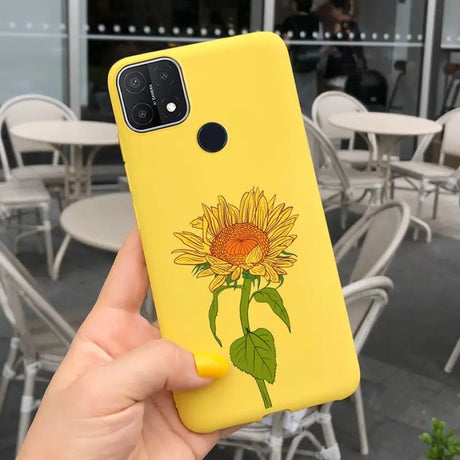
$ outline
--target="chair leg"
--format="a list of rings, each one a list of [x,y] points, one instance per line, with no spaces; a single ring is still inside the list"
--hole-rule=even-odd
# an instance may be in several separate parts
[[[361,386],[359,385],[353,396],[358,426],[360,442],[360,451],[362,455],[366,455],[369,453],[369,449],[367,435],[366,427],[364,410],[362,397]]]
[[[390,181],[390,199],[392,199],[393,201],[395,194],[395,177],[393,176],[391,176]]]
[[[23,213],[21,210],[17,210],[16,220],[17,222],[15,229],[15,234],[13,250],[14,254],[17,254],[19,249],[19,241],[21,236],[20,229],[22,226],[22,221]]]
[[[337,444],[335,434],[333,429],[331,413],[330,414],[332,403],[325,403],[320,407],[318,419],[323,433],[326,449]]]
[[[432,218],[433,220],[437,218],[438,205],[439,199],[439,195],[440,189],[438,185],[435,186],[434,200],[433,207]]]
[[[19,350],[19,337],[13,337],[10,342],[10,345],[8,355],[3,367],[2,376],[0,384],[0,413],[2,412],[3,406],[11,380],[16,376],[15,365]]]
[[[243,460],[244,454],[244,449],[242,448],[236,448],[234,454],[233,460]]]
[[[40,212],[41,220],[43,231],[47,264],[48,272],[51,278],[53,275],[53,250],[51,230],[51,225],[49,213],[49,203],[43,203],[40,208]]]
[[[430,243],[432,238],[432,232],[431,228],[426,222],[419,218],[414,216],[410,216],[410,222],[411,224],[414,228],[413,239],[417,241],[419,228],[425,231],[426,233],[426,239],[427,243]]]
[[[345,229],[348,215],[348,208],[346,202],[347,198],[344,192],[341,195],[340,216],[340,225],[342,229]]]
[[[23,442],[31,421],[32,413],[36,408],[36,402],[34,396],[35,378],[39,368],[38,363],[30,363],[25,365],[24,376],[24,389],[21,401],[19,425],[18,430],[16,450],[18,452]]]
[[[282,438],[279,439],[276,439],[277,442],[273,443],[275,444],[271,446],[271,454],[270,452],[269,460],[281,460],[282,458]]]
[[[62,261],[64,255],[71,240],[71,236],[67,234],[66,234],[56,255],[52,269],[52,274],[51,276],[52,280],[56,281],[58,279],[59,275],[60,268]]]
[[[451,372],[453,367],[460,356],[460,338],[459,338],[445,366],[444,370],[447,374]]]

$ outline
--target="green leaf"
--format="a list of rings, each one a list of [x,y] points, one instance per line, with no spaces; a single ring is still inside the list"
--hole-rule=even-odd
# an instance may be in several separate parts
[[[282,257],[284,256],[289,257],[294,256],[292,257],[297,257],[297,255],[293,253],[285,251],[282,251],[281,256]]]
[[[235,367],[247,373],[255,378],[265,380],[270,383],[274,383],[276,372],[276,353],[273,336],[267,329],[260,328],[254,331],[249,331],[242,337],[234,341],[230,347],[230,358]]]
[[[210,268],[211,265],[207,262],[206,263],[195,265],[193,269],[192,270],[192,275],[196,275],[200,272],[206,269]]]
[[[218,297],[221,292],[224,289],[220,288],[214,292],[212,301],[210,306],[209,313],[208,312],[210,326],[212,333],[215,339],[222,348],[222,343],[220,339],[218,337],[216,333],[216,320],[218,312]]]
[[[286,325],[290,333],[291,330],[290,325],[290,320],[286,308],[284,307],[283,300],[279,293],[276,289],[267,287],[263,289],[254,293],[254,298],[257,302],[262,303],[266,303],[270,306],[272,310]]]

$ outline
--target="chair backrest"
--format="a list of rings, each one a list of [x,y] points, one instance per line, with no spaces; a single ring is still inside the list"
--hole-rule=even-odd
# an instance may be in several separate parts
[[[424,159],[425,152],[435,136],[435,134],[429,134],[424,136],[423,136],[422,140],[417,147],[410,161],[423,161]],[[440,124],[444,127],[446,126],[450,119],[460,113],[460,107],[459,107],[445,113],[436,120]],[[438,163],[443,165],[444,159],[443,147],[441,150]],[[459,126],[457,118],[457,126]],[[445,132],[444,134],[443,141],[445,137]],[[457,152],[459,149],[457,145]]]
[[[77,120],[76,116],[71,109],[61,102],[53,98],[41,95],[31,94],[12,98],[5,102],[0,108],[0,130],[5,124],[8,130],[17,124],[35,121],[50,120]],[[54,148],[42,143],[38,143],[17,138],[9,135],[14,155],[18,166],[23,166],[23,161],[22,154],[30,152],[52,152]],[[10,167],[5,147],[0,137],[0,157],[5,175],[7,180],[11,179]],[[53,163],[57,164],[58,154],[53,155]]]
[[[440,164],[444,163],[446,155],[460,157],[460,107],[454,111],[449,112],[451,115],[445,123],[444,126],[444,132],[440,155]]]
[[[354,131],[349,130],[333,126],[328,120],[331,115],[348,112],[367,112],[366,107],[354,97],[343,92],[337,91],[327,91],[317,96],[312,105],[312,119],[323,131],[330,140],[335,141],[348,140],[348,148],[352,150],[355,137]],[[377,148],[376,139],[374,134],[370,134],[364,137],[372,153],[372,157],[376,156]]]
[[[385,274],[388,267],[407,230],[410,220],[410,209],[405,202],[391,201],[374,208],[371,208],[351,227],[345,233],[334,246],[334,253],[338,265],[343,257],[362,240],[350,277],[350,283],[362,279]]]
[[[388,301],[389,294],[393,288],[393,284],[391,280],[383,275],[360,280],[345,286],[342,290],[344,297],[351,328],[353,334],[356,352],[359,354],[368,337],[370,332]]]
[[[14,333],[20,340],[22,350],[26,360],[36,361],[37,349],[29,324],[31,315],[27,313],[27,309],[45,325],[49,331],[53,334],[66,346],[70,344],[75,333],[73,329],[52,306],[45,297],[36,281],[28,271],[8,249],[4,244],[0,242],[0,305]]]
[[[303,119],[306,132],[318,182],[321,187],[321,168],[325,168],[332,169],[339,179],[345,192],[351,191],[350,183],[344,166],[338,156],[335,148],[324,132],[320,129],[321,128],[305,115],[303,115]]]

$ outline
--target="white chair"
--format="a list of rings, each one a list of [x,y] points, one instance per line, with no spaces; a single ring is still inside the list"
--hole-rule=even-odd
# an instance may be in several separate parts
[[[304,124],[306,130],[317,179],[323,199],[323,205],[326,211],[340,207],[341,211],[340,219],[342,228],[345,228],[348,211],[348,206],[352,203],[361,200],[366,193],[370,192],[370,207],[381,203],[384,184],[384,178],[379,172],[369,171],[359,171],[342,163],[332,143],[320,128],[308,116],[303,115]],[[328,196],[323,193],[328,191]]]
[[[282,458],[283,447],[288,450],[284,459],[292,460],[295,455],[304,455],[324,460],[340,460],[341,456],[332,425],[331,411],[332,401],[319,406],[293,413],[287,412],[279,413],[264,419],[260,422],[252,424],[236,432],[219,442],[219,445],[236,447],[234,459],[242,460],[245,450],[253,451],[262,459],[278,460]],[[392,281],[385,277],[381,276],[358,281],[342,289],[353,330],[356,349],[358,354],[368,335],[388,300],[388,294],[392,289]],[[323,443],[310,430],[316,423],[320,426],[323,438]],[[309,440],[314,450],[307,450],[299,449],[299,445],[305,438]]]
[[[41,180],[34,179],[17,181],[15,180],[0,183],[0,217],[8,226],[12,225],[17,230],[17,235],[14,243],[16,249],[20,240],[24,237],[31,234],[39,233],[43,234],[48,273],[52,277],[53,265],[53,252],[50,215],[51,196]],[[37,213],[38,222],[35,224],[26,224],[22,222],[22,213],[31,211]],[[17,219],[16,223],[12,224],[13,219]]]
[[[5,146],[0,137],[0,157],[6,181],[29,179],[42,179],[46,186],[61,189],[65,186],[68,170],[68,161],[50,145],[25,140],[10,136],[11,145],[17,166],[10,165]],[[0,129],[5,125],[9,130],[17,124],[36,121],[51,120],[77,120],[76,116],[69,107],[57,100],[43,95],[31,94],[15,97],[6,101],[0,108]],[[24,164],[24,156],[32,153],[45,152],[50,153],[50,159],[47,163],[28,165]],[[64,163],[60,162],[61,158]]]
[[[343,279],[342,261],[351,251],[355,251],[355,258],[353,262],[353,268],[348,279],[351,284],[377,276],[384,275],[407,231],[410,220],[410,209],[406,203],[394,201],[369,210],[352,226],[345,233],[334,246],[334,252],[336,260]],[[368,446],[361,390],[360,385],[354,395],[362,455],[368,453]],[[350,321],[355,339],[356,348],[359,352],[370,330],[366,332],[364,339],[357,339],[358,330],[361,330],[361,324],[367,313],[367,306],[364,302],[361,306],[356,305],[350,317]],[[347,266],[351,265],[350,260],[347,256]]]
[[[333,126],[327,119],[334,114],[348,112],[368,112],[362,103],[352,96],[340,91],[327,91],[317,96],[312,105],[312,119],[321,129],[332,142],[336,148],[340,160],[358,169],[365,169],[370,167],[377,157],[377,145],[375,135],[371,134],[365,135],[364,138],[368,146],[368,150],[358,149],[354,149],[355,136],[355,132]],[[346,149],[341,149],[340,145],[342,141],[347,141],[348,145]]]
[[[423,159],[427,149],[433,139],[434,135],[426,135],[419,145],[410,161],[391,161],[390,166],[392,186],[392,195],[394,194],[395,180],[401,176],[410,183],[417,192],[417,203],[416,216],[419,217],[422,211],[423,205],[429,193],[435,193],[432,216],[434,220],[437,215],[438,202],[440,187],[450,183],[455,172],[454,168],[444,165],[446,155],[450,155],[460,157],[460,108],[456,108],[443,115],[436,121],[444,126],[444,131],[438,163],[425,162]]]
[[[24,380],[23,394],[21,399],[20,414],[17,441],[17,450],[20,447],[30,424],[32,413],[38,406],[40,402],[35,396],[34,391],[35,383],[39,375],[44,374],[50,375],[55,372],[66,352],[75,333],[73,329],[52,306],[45,297],[37,282],[11,252],[0,242],[0,305],[13,332],[8,355],[4,365],[0,385],[0,412],[5,400],[9,384],[13,379]]]

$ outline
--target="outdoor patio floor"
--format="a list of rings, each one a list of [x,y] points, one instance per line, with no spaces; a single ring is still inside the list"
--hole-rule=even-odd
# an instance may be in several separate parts
[[[425,445],[417,438],[422,431],[429,429],[432,416],[445,420],[450,428],[460,430],[460,402],[456,394],[460,392],[460,360],[449,376],[443,372],[444,365],[460,334],[460,212],[457,197],[443,196],[438,220],[432,224],[435,231],[432,243],[426,244],[422,234],[417,242],[412,240],[412,232],[408,233],[388,272],[395,284],[395,290],[361,354],[362,384],[370,447],[369,460],[422,459]],[[65,256],[59,282],[52,282],[47,275],[43,255],[36,252],[36,247],[31,241],[24,244],[19,256],[25,265],[38,280],[56,308],[73,323],[84,317],[93,303],[114,258],[114,254],[101,251],[73,242]],[[343,460],[367,458],[359,455],[359,445],[353,405],[348,401],[334,403],[332,412],[334,425]],[[0,416],[0,460],[13,460],[21,384],[16,382],[11,388],[4,411]],[[0,320],[0,364],[7,351],[9,332],[4,320]],[[336,240],[341,233],[336,213],[331,213],[328,217],[332,240]],[[232,450],[216,447],[207,458],[211,460],[232,458]],[[413,205],[413,194],[401,191],[396,197],[403,197]],[[55,229],[55,248],[63,237],[60,230]],[[0,237],[11,245],[11,235],[2,231]]]

